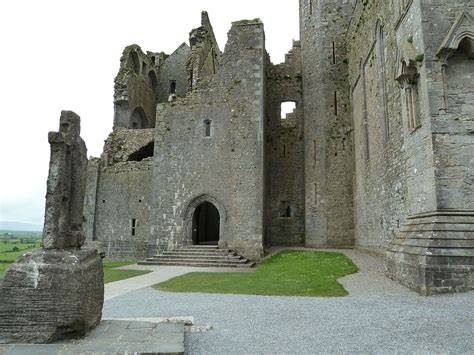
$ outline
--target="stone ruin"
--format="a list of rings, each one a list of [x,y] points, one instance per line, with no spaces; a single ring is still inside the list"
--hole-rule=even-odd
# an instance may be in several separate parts
[[[43,248],[23,254],[6,271],[3,282],[0,286],[0,343],[48,343],[62,339],[80,336],[97,326],[101,319],[104,296],[104,291],[102,261],[96,249],[84,247],[85,237],[82,227],[87,164],[87,150],[84,142],[80,136],[80,117],[73,112],[63,111],[61,115],[59,132],[50,132],[48,138],[51,148],[51,155],[47,185],[45,220],[43,234]]]
[[[387,276],[424,295],[448,292],[462,292],[474,289],[474,65],[474,4],[472,0],[450,1],[368,1],[300,0],[300,41],[294,42],[283,63],[273,64],[266,48],[264,25],[259,19],[232,22],[225,48],[220,50],[207,12],[202,13],[201,26],[191,31],[188,43],[180,44],[173,53],[143,51],[137,44],[125,47],[115,81],[113,130],[106,141],[101,157],[89,160],[83,226],[88,240],[101,242],[109,259],[143,259],[192,245],[216,244],[258,262],[267,247],[290,246],[326,248],[355,247],[385,256]],[[293,106],[293,112],[283,112],[285,103]]]

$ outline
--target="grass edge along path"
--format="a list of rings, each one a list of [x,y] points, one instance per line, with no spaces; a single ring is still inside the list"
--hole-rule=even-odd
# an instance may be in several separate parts
[[[343,254],[338,252],[285,250],[263,261],[254,272],[235,272],[215,273],[195,272],[186,274],[152,286],[154,288],[161,291],[176,292],[188,292],[255,295],[276,296],[330,297],[340,297],[348,294],[341,284],[337,282],[338,278],[358,272],[357,266]]]

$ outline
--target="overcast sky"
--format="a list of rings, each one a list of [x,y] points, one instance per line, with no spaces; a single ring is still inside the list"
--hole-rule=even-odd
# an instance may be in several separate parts
[[[83,137],[88,147],[88,155],[100,156],[104,141],[111,130],[113,122],[113,80],[118,70],[121,53],[125,46],[136,43],[145,51],[172,53],[182,42],[188,42],[189,31],[200,25],[200,11],[208,11],[219,45],[223,51],[232,20],[260,18],[264,22],[268,49],[274,64],[283,61],[285,53],[291,48],[292,40],[299,39],[298,0],[242,0],[234,1],[212,0],[115,0],[111,1],[89,0],[5,0],[0,2],[0,34],[1,38],[0,67],[2,71],[0,90],[0,152],[1,162],[0,185],[0,220],[36,223],[43,223],[45,193],[49,156],[48,131],[58,130],[60,110],[72,110],[81,116]]]

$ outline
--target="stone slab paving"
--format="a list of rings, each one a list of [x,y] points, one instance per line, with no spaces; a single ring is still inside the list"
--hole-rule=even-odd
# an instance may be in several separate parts
[[[60,342],[55,344],[35,345],[29,345],[25,344],[0,346],[0,354],[11,355],[43,355],[90,354],[184,354],[184,323],[157,323],[145,321],[115,320],[105,320],[84,339]]]
[[[372,354],[415,353],[420,354],[437,353],[474,354],[474,292],[470,293],[423,297],[386,278],[384,274],[384,258],[355,250],[342,251],[358,265],[360,272],[339,280],[351,294],[347,297],[331,298],[282,297],[159,292],[151,288],[136,290],[109,300],[105,303],[104,314],[108,317],[125,317],[187,315],[193,316],[196,325],[209,325],[213,328],[203,333],[186,332],[185,343],[186,352],[190,354],[214,354],[218,353],[245,354],[295,353],[300,354],[329,353]]]

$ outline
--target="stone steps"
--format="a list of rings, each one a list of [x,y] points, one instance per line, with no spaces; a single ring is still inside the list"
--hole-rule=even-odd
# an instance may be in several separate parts
[[[240,256],[219,256],[197,255],[184,255],[176,254],[174,255],[163,255],[163,256],[147,258],[146,261],[156,261],[157,259],[162,260],[181,260],[185,261],[187,260],[192,261],[196,260],[217,261],[221,261],[223,260],[231,262],[239,262],[246,259]]]
[[[235,257],[239,256],[238,254],[230,252],[225,251],[217,252],[210,252],[180,251],[174,251],[172,252],[165,252],[161,255],[164,257],[175,256],[181,256],[185,257],[187,256],[191,257],[196,256],[220,257]]]
[[[216,246],[212,245],[213,246],[192,246],[164,252],[162,255],[158,255],[148,258],[144,261],[138,262],[138,265],[165,265],[182,266],[205,267],[218,267],[241,268],[252,268],[256,264],[234,252],[227,249],[220,249]]]

